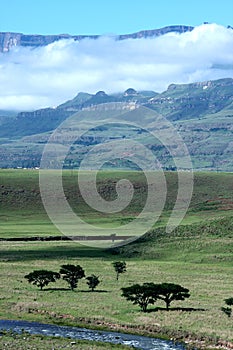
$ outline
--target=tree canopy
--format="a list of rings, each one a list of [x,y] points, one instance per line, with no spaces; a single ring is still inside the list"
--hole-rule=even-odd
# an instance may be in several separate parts
[[[146,312],[149,304],[154,304],[157,299],[157,289],[153,283],[144,283],[143,285],[135,284],[131,286],[123,288],[121,288],[122,292],[122,296],[126,298],[128,301],[132,301],[134,305],[135,304],[136,304],[140,306],[143,312]]]
[[[172,301],[179,300],[185,300],[185,298],[189,298],[190,297],[189,290],[177,284],[169,283],[163,283],[159,285],[157,298],[162,300],[164,301],[166,305],[166,309],[168,310]]]
[[[100,282],[99,277],[93,274],[90,276],[86,277],[87,282],[88,286],[91,290],[91,291],[95,291],[94,290]]]
[[[116,278],[118,281],[119,275],[120,274],[121,274],[125,272],[126,272],[126,262],[124,261],[115,261],[117,262],[113,262],[112,264],[115,270],[116,274]]]
[[[39,287],[41,290],[51,282],[56,282],[56,280],[60,278],[60,274],[56,272],[45,270],[34,270],[34,271],[24,276],[28,281],[28,282],[33,284]]]
[[[143,285],[135,284],[129,287],[121,288],[122,292],[122,296],[128,300],[133,302],[133,304],[137,304],[141,307],[142,311],[146,312],[149,304],[153,304],[159,299],[164,301],[166,305],[166,309],[168,310],[172,301],[179,300],[183,300],[190,297],[189,291],[188,289],[176,284],[170,283],[155,284],[153,283],[144,283]]]
[[[82,267],[79,265],[65,264],[67,265],[62,265],[60,269],[60,273],[63,279],[66,280],[69,285],[71,290],[73,290],[78,287],[77,286],[78,280],[84,277],[85,277],[85,273]]]

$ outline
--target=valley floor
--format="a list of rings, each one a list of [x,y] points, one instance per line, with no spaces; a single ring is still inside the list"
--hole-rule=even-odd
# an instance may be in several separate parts
[[[233,215],[232,174],[209,174],[205,173],[195,174],[194,193],[188,213],[183,222],[172,234],[165,234],[164,226],[176,197],[176,192],[173,188],[177,181],[175,174],[167,173],[169,191],[165,211],[154,229],[136,242],[114,250],[102,250],[81,245],[73,241],[1,241],[0,254],[0,319],[17,319],[78,326],[103,328],[150,335],[172,339],[182,340],[197,347],[233,347],[233,319],[222,312],[221,308],[226,307],[224,300],[233,296]],[[56,235],[60,233],[49,221],[42,208],[38,192],[38,173],[33,171],[20,172],[9,170],[1,172],[1,191],[0,196],[1,214],[0,239],[9,238]],[[168,282],[179,284],[189,289],[191,294],[189,299],[172,303],[171,310],[167,312],[161,302],[151,305],[146,313],[141,312],[138,306],[126,301],[121,295],[121,288],[137,283],[141,284],[145,282],[157,283]],[[100,277],[101,282],[94,293],[89,291],[85,279],[80,281],[76,290],[72,292],[67,288],[67,284],[61,279],[41,291],[35,286],[28,283],[24,276],[34,270],[43,269],[59,271],[61,264],[80,264],[84,269],[87,276],[94,274]],[[122,217],[113,217],[89,216],[89,212],[85,213],[85,207],[81,205],[81,212],[87,219],[100,225],[114,225],[122,219],[126,221],[132,218],[132,214],[141,207],[140,192],[137,192],[135,206],[130,208]],[[121,275],[118,282],[111,262],[125,260],[127,264],[127,272]],[[73,184],[75,180],[71,174],[66,173],[67,192],[72,202]],[[107,172],[102,175],[101,189],[106,189],[112,175]],[[131,174],[138,185],[143,186],[137,172]],[[123,174],[117,173],[114,181],[119,178]]]
[[[0,317],[4,319],[20,319],[56,323],[118,329],[125,331],[138,332],[188,341],[204,339],[211,344],[218,344],[220,340],[232,342],[233,338],[232,318],[227,317],[221,310],[225,299],[232,296],[232,263],[215,260],[210,264],[187,261],[165,261],[145,259],[127,259],[127,272],[116,281],[111,262],[117,258],[106,253],[101,256],[101,252],[81,247],[74,243],[50,242],[37,243],[3,242],[1,246],[1,283],[0,302],[1,308]],[[133,305],[122,298],[120,289],[131,284],[146,282],[170,282],[180,284],[190,289],[191,297],[183,302],[174,302],[170,311],[165,311],[163,304],[157,303],[149,308],[147,313],[142,313],[137,305]],[[29,285],[23,276],[35,269],[45,269],[58,271],[60,266],[66,263],[80,264],[89,276],[93,273],[100,276],[101,283],[94,293],[89,291],[85,280],[81,280],[77,289],[73,292],[67,289],[66,282],[60,280],[41,291],[35,286]]]

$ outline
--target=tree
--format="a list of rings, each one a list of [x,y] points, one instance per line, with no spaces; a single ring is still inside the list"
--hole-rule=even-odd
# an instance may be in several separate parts
[[[44,270],[36,270],[24,276],[28,281],[28,282],[33,284],[37,286],[42,290],[44,286],[46,286],[51,282],[56,282],[56,280],[60,278],[60,274],[56,272]]]
[[[232,308],[228,307],[224,308],[226,307],[222,307],[221,310],[229,317],[231,317],[232,312]],[[232,306],[233,304],[233,297],[229,297],[231,298],[228,298],[224,300],[225,302],[228,306]]]
[[[189,291],[188,289],[176,284],[170,283],[163,283],[159,285],[157,298],[162,300],[164,301],[166,305],[166,309],[168,310],[172,301],[179,300],[185,300],[185,298],[189,298],[190,296]]]
[[[233,304],[233,297],[229,297],[231,298],[228,298],[224,300],[225,302],[228,306],[232,306]]]
[[[113,262],[112,264],[116,272],[116,280],[118,280],[119,276],[119,274],[126,272],[126,262],[124,261],[115,261],[117,262]]]
[[[94,290],[100,282],[99,277],[93,274],[90,276],[89,276],[86,278],[87,282],[88,285],[91,290],[91,291],[95,291]]]
[[[222,307],[221,310],[222,311],[229,317],[231,317],[232,311],[232,309],[228,307]]]
[[[61,274],[63,279],[66,280],[69,285],[71,290],[73,290],[78,287],[77,286],[78,280],[84,277],[85,277],[85,273],[83,269],[80,265],[76,265],[68,264],[66,265],[62,265],[60,269],[60,274]]]
[[[133,302],[133,304],[136,304],[140,306],[143,312],[146,312],[149,304],[154,304],[157,299],[158,287],[159,286],[152,283],[144,283],[143,285],[135,284],[131,286],[123,288],[121,288],[122,292],[122,296],[126,298],[128,300]]]

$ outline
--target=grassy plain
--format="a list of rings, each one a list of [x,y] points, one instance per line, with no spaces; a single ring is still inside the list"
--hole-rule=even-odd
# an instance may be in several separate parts
[[[1,170],[0,175],[0,236],[3,238],[16,237],[39,236],[58,235],[60,234],[56,227],[52,224],[46,213],[41,201],[39,185],[39,171],[35,170]],[[100,172],[97,179],[98,183],[97,187],[101,195],[107,200],[114,200],[116,196],[115,188],[117,181],[127,178],[134,184],[135,191],[132,203],[124,210],[120,213],[110,214],[102,213],[91,208],[83,201],[78,186],[78,175],[77,171],[68,170],[63,172],[63,179],[64,191],[69,204],[72,208],[81,218],[87,222],[100,227],[115,227],[127,223],[140,213],[145,203],[147,192],[147,187],[145,177],[141,172],[114,171],[116,172],[106,171]],[[233,173],[209,173],[201,172],[195,174],[193,195],[188,212],[183,220],[182,224],[190,224],[202,221],[207,219],[233,215]],[[154,227],[164,226],[166,223],[176,200],[177,192],[177,178],[176,173],[168,172],[165,175],[167,186],[167,197],[163,212]],[[77,231],[82,234],[82,228],[77,226]],[[48,176],[53,176],[53,171],[50,171]],[[88,172],[86,180],[89,181]]]
[[[34,320],[46,322],[118,329],[125,331],[131,331],[182,339],[205,339],[216,345],[219,339],[233,341],[233,321],[220,310],[226,298],[233,296],[233,239],[232,226],[233,174],[203,173],[195,174],[194,193],[189,211],[182,225],[171,234],[165,234],[164,223],[169,214],[176,195],[175,185],[177,181],[175,174],[166,174],[170,188],[164,214],[157,226],[150,233],[130,245],[111,251],[86,247],[74,242],[21,242],[17,241],[13,242],[2,241],[0,253],[0,318]],[[1,197],[1,237],[15,237],[25,235],[58,234],[46,216],[38,194],[38,173],[34,171],[2,171],[1,176],[2,191],[9,191]],[[120,288],[135,283],[149,282],[171,282],[180,284],[190,289],[191,297],[185,301],[172,303],[172,311],[166,312],[163,304],[159,302],[149,308],[148,313],[142,313],[137,305],[133,305],[122,298]],[[23,276],[35,269],[44,268],[59,271],[60,266],[65,263],[80,264],[88,275],[93,273],[100,276],[101,283],[93,293],[89,291],[85,280],[81,280],[75,292],[68,290],[65,282],[60,280],[43,291],[27,283]],[[116,282],[112,261],[123,259],[127,261],[127,272]],[[139,193],[134,206],[123,215],[131,217],[140,208]],[[107,172],[102,174],[102,189],[111,180],[113,175]],[[67,192],[72,193],[73,175],[67,172]],[[104,220],[100,214],[92,213],[91,220]],[[133,173],[132,177],[139,183],[140,173]],[[83,205],[82,214],[88,217],[89,213]],[[110,222],[113,218],[107,217],[106,222]],[[123,176],[119,173],[113,177],[115,183],[117,175]]]

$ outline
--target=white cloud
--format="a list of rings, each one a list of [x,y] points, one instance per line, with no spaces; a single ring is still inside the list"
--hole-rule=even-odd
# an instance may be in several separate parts
[[[233,77],[233,30],[214,24],[206,24],[195,28],[192,32],[188,32],[181,34],[172,33],[159,37],[144,39],[130,39],[118,41],[111,37],[102,37],[97,40],[86,39],[79,42],[71,40],[64,40],[53,43],[47,46],[34,49],[22,47],[17,47],[10,52],[0,54],[0,109],[12,109],[25,110],[57,105],[73,97],[80,91],[94,93],[99,90],[104,90],[109,93],[122,91],[130,87],[139,90],[147,89],[157,91],[164,91],[170,83],[187,83],[227,77]]]

